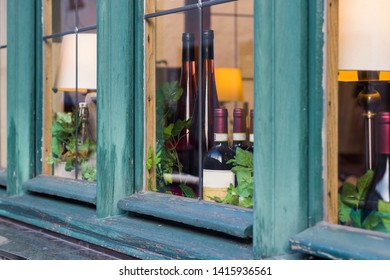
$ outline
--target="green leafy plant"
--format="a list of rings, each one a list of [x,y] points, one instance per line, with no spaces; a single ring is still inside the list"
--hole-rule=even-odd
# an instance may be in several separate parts
[[[339,191],[338,202],[338,214],[339,222],[345,224],[360,228],[385,232],[390,232],[390,203],[379,199],[378,206],[378,211],[369,211],[364,209],[365,199],[372,181],[374,173],[372,170],[368,170],[364,175],[357,180],[357,184],[355,185],[348,182],[344,182]]]
[[[237,147],[235,157],[226,163],[234,165],[231,171],[235,174],[237,181],[237,187],[231,184],[227,190],[227,195],[223,199],[218,197],[209,197],[214,201],[227,204],[236,205],[247,208],[253,208],[253,193],[254,189],[253,178],[253,154],[248,151]]]
[[[92,140],[88,138],[82,143],[78,142],[76,153],[76,139],[75,120],[74,113],[58,112],[54,116],[54,120],[51,128],[52,140],[51,149],[52,147],[52,155],[46,158],[46,162],[49,164],[56,164],[61,162],[65,162],[65,170],[69,172],[75,168],[76,162],[81,165],[87,161],[90,157],[90,156],[96,152],[96,145]],[[89,174],[86,179],[90,180],[95,176],[92,176],[91,168],[88,168],[88,171],[84,169],[84,174]],[[77,127],[79,131],[81,127],[81,120],[79,120]]]
[[[183,136],[182,132],[190,127],[192,119],[183,120],[179,119],[172,121],[173,112],[172,108],[175,108],[183,92],[177,81],[169,83],[165,81],[157,91],[156,98],[156,150],[153,152],[153,147],[149,147],[148,152],[148,156],[146,164],[146,168],[149,173],[152,174],[153,167],[155,167],[156,185],[153,185],[151,175],[148,178],[148,189],[153,191],[164,192],[169,192],[169,190],[172,185],[172,175],[174,171],[181,173],[183,166],[179,159],[176,147]],[[185,182],[180,182],[179,186],[185,196],[195,198],[196,196],[192,189],[185,184]]]

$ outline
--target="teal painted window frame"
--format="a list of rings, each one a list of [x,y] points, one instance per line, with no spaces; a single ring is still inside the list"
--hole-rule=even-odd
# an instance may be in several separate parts
[[[214,247],[201,254],[198,250],[185,247],[192,252],[187,255],[182,244],[194,237],[200,243],[214,241],[222,247],[222,257],[227,256],[240,244],[183,227],[169,225],[167,232],[188,238],[178,239],[178,244],[166,244],[152,234],[163,221],[149,218],[142,222],[143,232],[137,229],[142,220],[128,215],[117,206],[120,200],[143,189],[143,125],[144,115],[143,62],[143,1],[115,0],[97,0],[98,38],[98,55],[100,59],[98,66],[98,104],[102,104],[98,109],[98,175],[96,187],[96,209],[87,206],[56,199],[37,197],[23,191],[23,184],[40,174],[42,106],[41,94],[42,88],[42,65],[41,0],[31,1],[13,0],[7,8],[10,21],[8,27],[9,61],[13,61],[9,71],[11,77],[6,91],[12,92],[8,101],[8,160],[6,193],[0,189],[0,214],[143,258],[215,258],[220,252]],[[255,105],[256,110],[255,145],[255,195],[253,243],[246,246],[233,257],[254,258],[272,258],[298,252],[317,254],[309,250],[303,250],[294,245],[294,239],[301,242],[312,241],[320,246],[319,241],[302,234],[318,229],[321,234],[326,234],[329,228],[322,227],[324,218],[323,144],[322,140],[324,95],[323,80],[323,49],[324,45],[323,20],[326,9],[323,0],[255,0]],[[338,256],[347,258],[354,249],[352,245]],[[328,251],[334,243],[331,239],[325,246]],[[358,231],[357,236],[361,237],[368,233]],[[148,244],[146,249],[141,246],[144,241]],[[55,208],[61,204],[61,213]],[[168,245],[169,251],[161,250]],[[345,236],[353,236],[348,231]]]
[[[0,168],[0,186],[4,186],[5,188],[6,184],[6,168]],[[1,47],[6,49],[6,41],[4,42],[0,42]],[[5,18],[6,16],[6,11],[5,13]],[[2,24],[0,21],[0,25]]]
[[[45,187],[64,188],[71,181],[63,182],[58,178],[41,176],[41,159],[42,101],[42,45],[41,0],[29,1],[27,7],[24,1],[16,0],[8,6],[9,22],[10,46],[15,50],[8,55],[11,64],[8,88],[14,95],[8,104],[8,121],[10,145],[8,146],[9,156],[9,164],[6,192],[0,189],[0,215],[24,222],[141,258],[166,259],[186,258],[207,259],[252,258],[251,245],[185,227],[167,224],[161,229],[162,221],[135,217],[118,208],[117,204],[119,200],[142,188],[143,180],[143,154],[142,150],[143,138],[143,2],[137,1],[119,0],[115,1],[97,0],[98,36],[98,104],[105,104],[98,108],[98,175],[96,187],[96,208],[73,200],[63,199],[57,197],[37,195],[30,191]],[[17,100],[26,100],[21,105]],[[24,85],[18,82],[24,80]]]

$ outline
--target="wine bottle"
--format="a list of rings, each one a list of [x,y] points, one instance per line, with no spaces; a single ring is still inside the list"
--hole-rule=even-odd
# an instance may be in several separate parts
[[[254,147],[254,128],[253,124],[254,120],[254,111],[252,108],[250,111],[250,120],[249,137],[249,145],[247,150],[253,153]]]
[[[173,125],[174,139],[168,143],[167,149],[171,151],[175,151],[177,156],[174,160],[175,164],[171,174],[165,174],[171,183],[169,186],[169,190],[172,194],[182,196],[188,196],[189,192],[188,186],[192,189],[191,196],[198,191],[198,177],[191,175],[194,171],[194,138],[188,126],[188,122],[192,121],[195,98],[197,87],[195,64],[195,58],[194,35],[191,33],[182,33],[182,63],[180,75],[179,85],[182,90],[182,94],[173,108],[168,122]]]
[[[196,150],[199,144],[198,138],[199,138],[198,127],[200,124],[202,133],[201,137],[202,141],[201,145],[202,147],[202,153],[207,152],[213,145],[213,130],[214,132],[213,115],[214,109],[219,108],[215,79],[214,66],[214,35],[213,30],[203,30],[202,35],[202,88],[201,93],[196,96],[195,102],[193,123],[194,127],[193,129],[194,133],[194,143],[196,143]],[[202,117],[199,119],[198,109],[200,99],[202,102]]]
[[[378,201],[382,200],[386,202],[390,202],[390,143],[390,112],[380,112],[377,117],[377,129],[376,133],[377,137],[377,160],[374,172],[374,176],[370,187],[365,200],[364,208],[367,210],[371,210],[378,211]]]
[[[232,148],[234,152],[239,147],[244,150],[248,148],[247,144],[246,129],[246,117],[245,110],[241,108],[235,108],[233,111],[233,136],[232,134],[233,142]]]
[[[182,33],[182,63],[180,79],[180,85],[183,91],[181,96],[177,103],[177,106],[174,121],[188,121],[193,117],[194,101],[197,88],[195,65],[194,40],[194,35],[191,33]],[[182,164],[182,172],[187,173],[191,170],[194,160],[192,157],[194,146],[193,139],[190,135],[190,130],[186,126],[180,133],[177,138],[176,149],[180,163]]]
[[[214,145],[205,156],[203,162],[203,200],[213,201],[212,197],[222,199],[226,196],[228,187],[232,184],[235,185],[235,174],[231,171],[232,165],[227,163],[231,159],[234,157],[234,152],[229,147],[228,141],[227,116],[227,109],[214,109]]]

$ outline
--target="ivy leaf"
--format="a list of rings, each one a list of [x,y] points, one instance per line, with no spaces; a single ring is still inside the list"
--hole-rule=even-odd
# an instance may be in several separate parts
[[[233,164],[251,168],[253,167],[253,155],[251,152],[244,150],[240,148],[236,148],[236,153]]]
[[[193,198],[197,198],[196,194],[195,193],[192,188],[191,188],[182,182],[181,182],[179,186],[185,196],[186,197]]]
[[[373,170],[368,170],[365,174],[358,179],[356,188],[359,195],[359,200],[364,200],[365,196],[372,181],[374,173]]]
[[[382,223],[385,228],[387,232],[390,232],[390,202],[386,202],[382,200],[379,200],[378,203],[378,209]]]
[[[381,219],[380,219],[379,215],[376,214],[376,212],[371,212],[364,220],[362,224],[362,227],[369,230],[373,230],[381,223]]]
[[[177,120],[171,132],[171,134],[174,138],[175,137],[179,135],[180,135],[183,130],[184,129],[189,128],[191,124],[192,120],[191,118],[187,120]]]
[[[251,172],[240,172],[235,176],[237,176],[237,180],[238,184],[237,188],[238,194],[242,197],[246,198],[254,196],[253,195],[253,177],[251,176]]]
[[[351,208],[346,205],[343,203],[342,203],[340,198],[339,197],[338,204],[338,217],[339,221],[344,223],[349,221],[351,219],[350,214],[351,216]]]
[[[74,164],[73,160],[68,160],[67,162],[66,160],[65,169],[65,170],[69,172],[73,170],[74,168]]]
[[[63,151],[61,143],[57,138],[52,138],[52,142],[51,144],[52,148],[52,152],[55,156],[60,157]]]
[[[174,124],[172,123],[170,124],[166,127],[164,129],[164,138],[167,139],[171,137],[173,128],[174,128]]]
[[[242,207],[248,208],[252,208],[253,206],[253,199],[248,197],[244,198],[240,200],[238,205]]]
[[[73,120],[72,119],[72,113],[61,112],[57,112],[56,114],[57,120],[58,122],[66,124],[72,124]]]
[[[361,218],[361,214],[362,210],[358,209],[359,210],[353,209],[351,209],[350,216],[354,226],[357,227],[361,228],[362,227]]]
[[[152,168],[153,164],[153,149],[151,145],[148,150],[148,155],[146,163],[146,167],[149,172]]]

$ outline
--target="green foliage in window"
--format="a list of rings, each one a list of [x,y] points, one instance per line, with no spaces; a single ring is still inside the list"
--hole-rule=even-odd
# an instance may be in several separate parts
[[[46,162],[49,164],[54,164],[62,162],[65,162],[65,170],[69,172],[75,168],[76,162],[82,166],[82,174],[89,174],[82,178],[84,179],[91,180],[96,180],[96,169],[94,172],[90,169],[93,167],[83,164],[88,161],[91,155],[96,152],[96,145],[90,138],[86,138],[83,144],[78,141],[77,154],[76,151],[76,141],[75,118],[73,113],[57,112],[54,116],[54,120],[51,128],[52,140],[52,155],[46,158]],[[81,121],[79,118],[77,128],[80,132],[81,125]]]
[[[378,200],[378,211],[365,210],[364,207],[365,199],[372,181],[374,173],[372,170],[368,170],[363,176],[358,179],[356,185],[346,182],[340,187],[338,199],[338,214],[339,222],[343,224],[365,229],[390,233],[390,203],[382,200]]]
[[[209,197],[213,200],[220,203],[224,203],[234,205],[236,205],[247,208],[253,208],[253,193],[254,189],[253,178],[253,155],[251,152],[244,150],[237,147],[235,157],[226,163],[234,165],[231,171],[235,174],[237,181],[237,186],[232,185],[231,183],[227,191],[227,195],[222,199],[218,197]]]
[[[191,119],[170,121],[172,118],[173,112],[172,108],[176,108],[177,103],[182,95],[183,91],[177,81],[169,83],[165,81],[157,91],[156,98],[156,149],[155,154],[152,147],[149,147],[146,168],[150,175],[148,179],[148,189],[154,191],[169,193],[172,186],[172,175],[175,170],[180,174],[182,173],[183,166],[179,159],[179,157],[176,149],[181,137],[183,137],[182,131],[190,127],[191,123]],[[182,181],[178,186],[185,196],[195,198],[196,196],[193,190]],[[156,182],[156,186],[153,185],[151,177],[153,166],[155,168]]]

